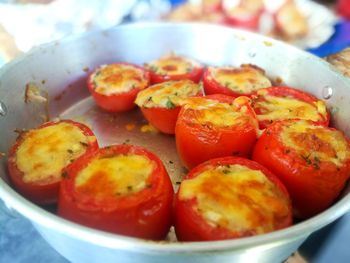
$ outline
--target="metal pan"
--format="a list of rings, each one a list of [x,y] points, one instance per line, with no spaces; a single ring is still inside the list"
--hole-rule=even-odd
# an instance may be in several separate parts
[[[118,61],[127,61],[140,64],[151,60],[171,51],[194,58],[208,65],[239,65],[243,63],[253,63],[265,69],[270,77],[284,83],[307,91],[320,98],[324,98],[332,114],[332,124],[350,136],[350,103],[350,81],[339,74],[324,61],[289,45],[251,33],[213,25],[193,24],[135,24],[121,26],[102,32],[97,32],[67,39],[39,47],[7,65],[0,70],[0,151],[6,153],[16,137],[14,129],[36,127],[41,121],[47,107],[30,101],[24,102],[25,89],[31,86],[47,94],[49,103],[48,112],[51,117],[69,118],[89,123],[96,133],[101,145],[126,142],[144,146],[158,154],[165,163],[175,185],[184,173],[176,154],[173,137],[140,130],[145,123],[138,110],[123,114],[109,114],[97,109],[85,88],[85,79],[88,72],[100,64]],[[155,242],[121,236],[92,229],[67,221],[55,215],[54,208],[42,208],[30,202],[15,192],[7,182],[6,157],[0,160],[0,195],[6,204],[30,219],[35,227],[56,250],[72,262],[251,262],[281,262],[294,252],[311,233],[333,221],[348,211],[350,207],[349,186],[345,189],[340,199],[331,207],[313,218],[298,223],[286,229],[267,234],[234,240],[184,243],[176,242],[170,232],[168,240],[161,242]],[[124,128],[129,123],[134,123],[134,130]]]

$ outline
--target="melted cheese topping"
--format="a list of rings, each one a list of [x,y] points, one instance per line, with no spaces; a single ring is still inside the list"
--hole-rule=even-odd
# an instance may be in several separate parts
[[[169,81],[154,85],[138,93],[135,103],[139,106],[149,108],[154,107],[173,108],[182,105],[185,98],[197,95],[201,90],[201,86],[189,80],[181,80],[179,81]]]
[[[118,155],[110,157],[105,157],[92,160],[87,167],[80,171],[75,180],[76,191],[93,196],[97,199],[102,199],[110,197],[115,197],[129,195],[140,191],[151,186],[147,183],[149,177],[154,169],[155,165],[153,161],[142,155],[128,155]]]
[[[96,92],[106,95],[118,94],[120,93],[127,92],[135,88],[143,89],[147,87],[149,81],[146,79],[142,70],[133,66],[124,64],[111,64],[109,65],[103,65],[100,67],[92,74],[91,79],[94,84]]]
[[[253,66],[246,65],[242,65],[241,68],[225,67],[216,68],[212,67],[209,67],[210,74],[209,79],[213,79],[221,85],[235,92],[244,94],[248,94],[259,89],[268,87],[272,86],[270,80],[264,75],[263,71]]]
[[[16,162],[18,169],[24,173],[23,180],[26,182],[53,181],[60,180],[62,169],[68,165],[73,160],[85,153],[89,140],[95,140],[95,137],[90,138],[84,135],[80,129],[72,124],[63,122],[50,126],[29,131],[22,136],[24,136],[23,141],[18,148],[16,155]]]
[[[290,97],[280,97],[268,95],[264,95],[263,100],[257,100],[253,107],[260,109],[261,113],[257,114],[257,118],[261,121],[268,120],[276,121],[275,120],[291,119],[296,118],[301,119],[305,119],[315,121],[319,121],[327,114],[326,107],[325,103],[322,101],[318,101],[312,104]]]
[[[191,98],[186,100],[186,104],[184,106],[185,110],[192,111],[192,114],[198,123],[206,125],[211,124],[217,127],[229,127],[235,125],[242,125],[248,122],[252,119],[246,114],[242,107],[242,111],[238,111],[237,107],[233,104],[223,103],[208,99],[202,98]]]
[[[232,231],[245,232],[252,232],[258,234],[273,231],[280,220],[288,216],[289,212],[289,202],[285,195],[259,170],[253,170],[237,164],[235,165],[219,166],[203,172],[194,178],[182,182],[179,192],[179,196],[180,200],[187,200],[196,199],[196,204],[195,209],[208,223],[214,227],[222,227]]]
[[[145,68],[151,70],[157,74],[162,75],[168,75],[170,76],[186,74],[190,73],[195,67],[200,67],[199,63],[193,60],[184,57],[171,54],[172,55],[165,56],[157,60],[155,60],[147,64],[145,64]]]
[[[322,126],[313,125],[305,121],[299,121],[283,127],[280,138],[284,145],[293,149],[309,164],[314,165],[316,169],[320,162],[330,162],[339,167],[347,160],[350,158],[350,148],[345,138],[340,131],[331,130]]]

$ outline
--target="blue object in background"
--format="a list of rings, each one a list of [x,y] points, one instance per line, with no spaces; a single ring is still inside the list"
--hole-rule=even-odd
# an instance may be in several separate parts
[[[171,3],[172,7],[175,7],[188,1],[184,0],[170,0],[169,2]]]
[[[350,21],[344,21],[335,25],[335,32],[331,38],[326,42],[320,46],[316,48],[312,49],[307,50],[317,56],[323,57],[339,52],[345,48],[350,46]]]

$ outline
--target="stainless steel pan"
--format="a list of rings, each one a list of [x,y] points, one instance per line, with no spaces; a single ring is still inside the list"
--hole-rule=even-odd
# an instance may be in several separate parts
[[[303,89],[325,100],[332,114],[332,124],[350,136],[350,81],[339,74],[328,64],[320,59],[286,44],[251,33],[212,25],[190,24],[135,24],[116,27],[107,31],[90,33],[83,36],[74,37],[39,47],[10,63],[0,70],[0,152],[6,153],[17,135],[12,130],[34,127],[43,121],[46,105],[30,101],[24,102],[25,87],[32,86],[48,94],[48,111],[51,117],[70,118],[89,123],[96,133],[101,145],[123,142],[127,140],[131,143],[146,146],[160,156],[165,163],[174,183],[179,180],[184,172],[177,157],[172,136],[140,132],[140,128],[145,124],[139,112],[135,110],[125,114],[113,115],[102,112],[94,104],[85,87],[85,79],[88,71],[101,64],[119,61],[127,61],[141,64],[171,51],[192,57],[208,65],[239,65],[243,63],[253,63],[265,69],[271,78],[281,80],[286,84]],[[174,241],[170,233],[169,240],[162,242],[148,241],[121,236],[92,229],[67,221],[57,216],[49,209],[44,209],[26,200],[9,186],[7,178],[6,157],[0,159],[0,197],[10,206],[31,220],[34,226],[57,251],[73,262],[239,262],[281,262],[294,252],[311,233],[333,221],[348,211],[350,207],[350,187],[346,188],[341,198],[331,207],[322,213],[308,220],[296,224],[286,229],[267,234],[252,237],[226,241],[181,243]],[[129,123],[135,124],[135,129],[129,131],[124,127]]]

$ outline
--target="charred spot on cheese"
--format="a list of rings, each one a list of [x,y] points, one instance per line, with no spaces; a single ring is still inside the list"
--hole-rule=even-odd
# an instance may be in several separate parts
[[[229,127],[235,125],[241,126],[252,121],[249,115],[248,115],[243,111],[238,110],[234,103],[230,104],[226,103],[222,103],[214,100],[203,98],[189,98],[184,106],[185,110],[189,113],[188,115],[192,117],[189,121],[192,123],[194,118],[197,122],[205,126],[225,127]]]
[[[195,199],[195,209],[206,221],[211,226],[225,228],[235,232],[240,232],[251,231],[256,234],[266,233],[274,230],[280,220],[287,217],[289,213],[289,201],[285,194],[259,170],[253,170],[245,166],[233,164],[213,167],[208,166],[207,170],[200,172],[195,178],[184,180],[181,184],[179,195],[180,200],[190,200]]]
[[[321,162],[328,162],[332,163],[338,167],[342,166],[343,163],[350,158],[350,148],[348,142],[341,132],[319,125],[315,125],[309,122],[301,120],[301,121],[294,122],[288,125],[284,126],[280,135],[280,139],[284,145],[296,152],[305,162],[306,164],[314,166],[315,170],[319,168]]]
[[[187,74],[191,72],[194,68],[200,67],[199,63],[191,59],[185,57],[172,54],[170,54],[159,59],[145,64],[145,68],[146,68],[152,71],[157,74],[162,75],[168,75],[170,76]]]
[[[195,83],[190,80],[181,80],[177,81],[171,81],[165,82],[151,86],[143,91],[139,92],[135,101],[138,106],[147,108],[158,107],[166,108],[170,109],[182,105],[184,99],[188,97],[195,96],[201,92],[201,86]]]
[[[20,144],[17,150],[15,158],[17,167],[23,174],[23,181],[28,183],[33,182],[39,182],[59,180],[61,177],[62,169],[68,165],[73,160],[84,154],[88,145],[90,138],[84,134],[77,126],[66,122],[63,122],[41,128],[31,130],[22,135]]]
[[[126,64],[111,64],[107,65],[102,65],[91,75],[90,80],[93,84],[96,92],[106,95],[110,95],[122,93],[127,92],[135,88],[143,89],[147,87],[148,81],[144,74],[143,70],[134,66]]]
[[[327,113],[326,106],[324,102],[320,100],[310,103],[295,98],[291,96],[276,96],[265,93],[264,89],[257,92],[258,96],[254,103],[253,107],[259,110],[257,117],[259,121],[263,121],[268,120],[273,121],[287,119],[303,119],[315,121],[319,121],[326,118]]]
[[[213,67],[209,67],[209,71],[210,73],[209,78],[212,79],[221,85],[235,92],[243,94],[248,94],[259,89],[268,87],[272,86],[270,80],[265,76],[265,72],[257,66],[245,64],[239,68],[229,67],[219,67],[217,68]]]
[[[117,155],[105,156],[93,159],[86,167],[79,172],[75,180],[75,187],[78,192],[88,195],[93,196],[98,199],[124,196],[139,192],[147,188],[150,188],[149,178],[155,168],[155,163],[145,156],[132,154],[124,155],[121,154]]]

